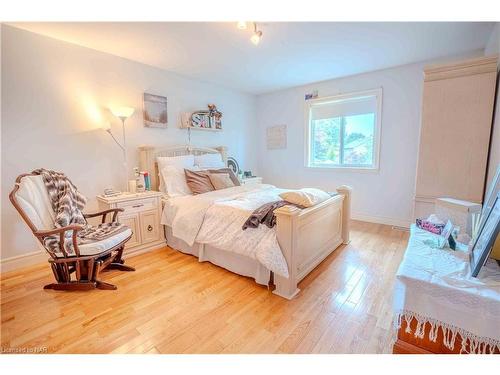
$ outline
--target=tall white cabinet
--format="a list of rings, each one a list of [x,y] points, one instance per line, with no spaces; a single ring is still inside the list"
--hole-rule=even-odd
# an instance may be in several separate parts
[[[424,69],[424,83],[420,140],[416,180],[414,217],[426,216],[434,211],[435,198],[450,197],[482,204],[493,111],[497,70],[497,57],[483,57],[449,64],[429,66]]]

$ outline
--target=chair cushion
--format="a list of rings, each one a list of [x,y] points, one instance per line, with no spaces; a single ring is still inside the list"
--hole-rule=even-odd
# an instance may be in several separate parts
[[[47,230],[55,228],[55,214],[53,211],[49,196],[46,189],[42,176],[37,175],[35,176],[26,176],[22,178],[15,196],[20,207],[29,218],[37,230]]]
[[[100,241],[93,242],[79,245],[80,255],[83,256],[99,254],[100,253],[110,249],[126,239],[132,234],[132,231],[129,227],[125,230],[120,232],[113,236]],[[60,257],[64,255],[60,252],[55,254]]]

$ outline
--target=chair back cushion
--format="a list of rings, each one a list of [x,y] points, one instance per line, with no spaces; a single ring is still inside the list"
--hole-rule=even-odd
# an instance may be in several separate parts
[[[42,176],[38,175],[34,176],[25,176],[21,179],[19,187],[15,195],[18,204],[22,210],[28,217],[36,228],[39,230],[47,230],[55,228],[55,216]]]

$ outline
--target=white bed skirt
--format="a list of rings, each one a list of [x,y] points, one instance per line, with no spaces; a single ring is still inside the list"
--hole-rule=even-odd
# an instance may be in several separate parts
[[[207,261],[237,274],[244,276],[253,278],[257,284],[268,285],[270,278],[270,270],[265,267],[255,259],[249,258],[242,255],[233,253],[208,245],[195,242],[193,246],[189,246],[186,242],[173,236],[171,227],[165,226],[165,234],[168,246],[177,251],[195,256],[202,262]]]

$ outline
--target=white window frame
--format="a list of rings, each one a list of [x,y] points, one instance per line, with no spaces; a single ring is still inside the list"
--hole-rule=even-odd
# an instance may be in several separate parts
[[[331,96],[309,100],[306,102],[305,111],[305,155],[304,159],[306,168],[333,170],[338,169],[342,170],[371,171],[378,171],[379,167],[380,151],[380,144],[382,125],[382,96],[383,92],[382,88],[353,92]],[[375,116],[374,145],[373,164],[369,166],[365,165],[333,165],[329,166],[325,165],[317,165],[311,164],[311,145],[310,141],[311,131],[311,108],[313,104],[321,103],[321,104],[354,98],[363,96],[376,96],[377,105],[377,112]]]

